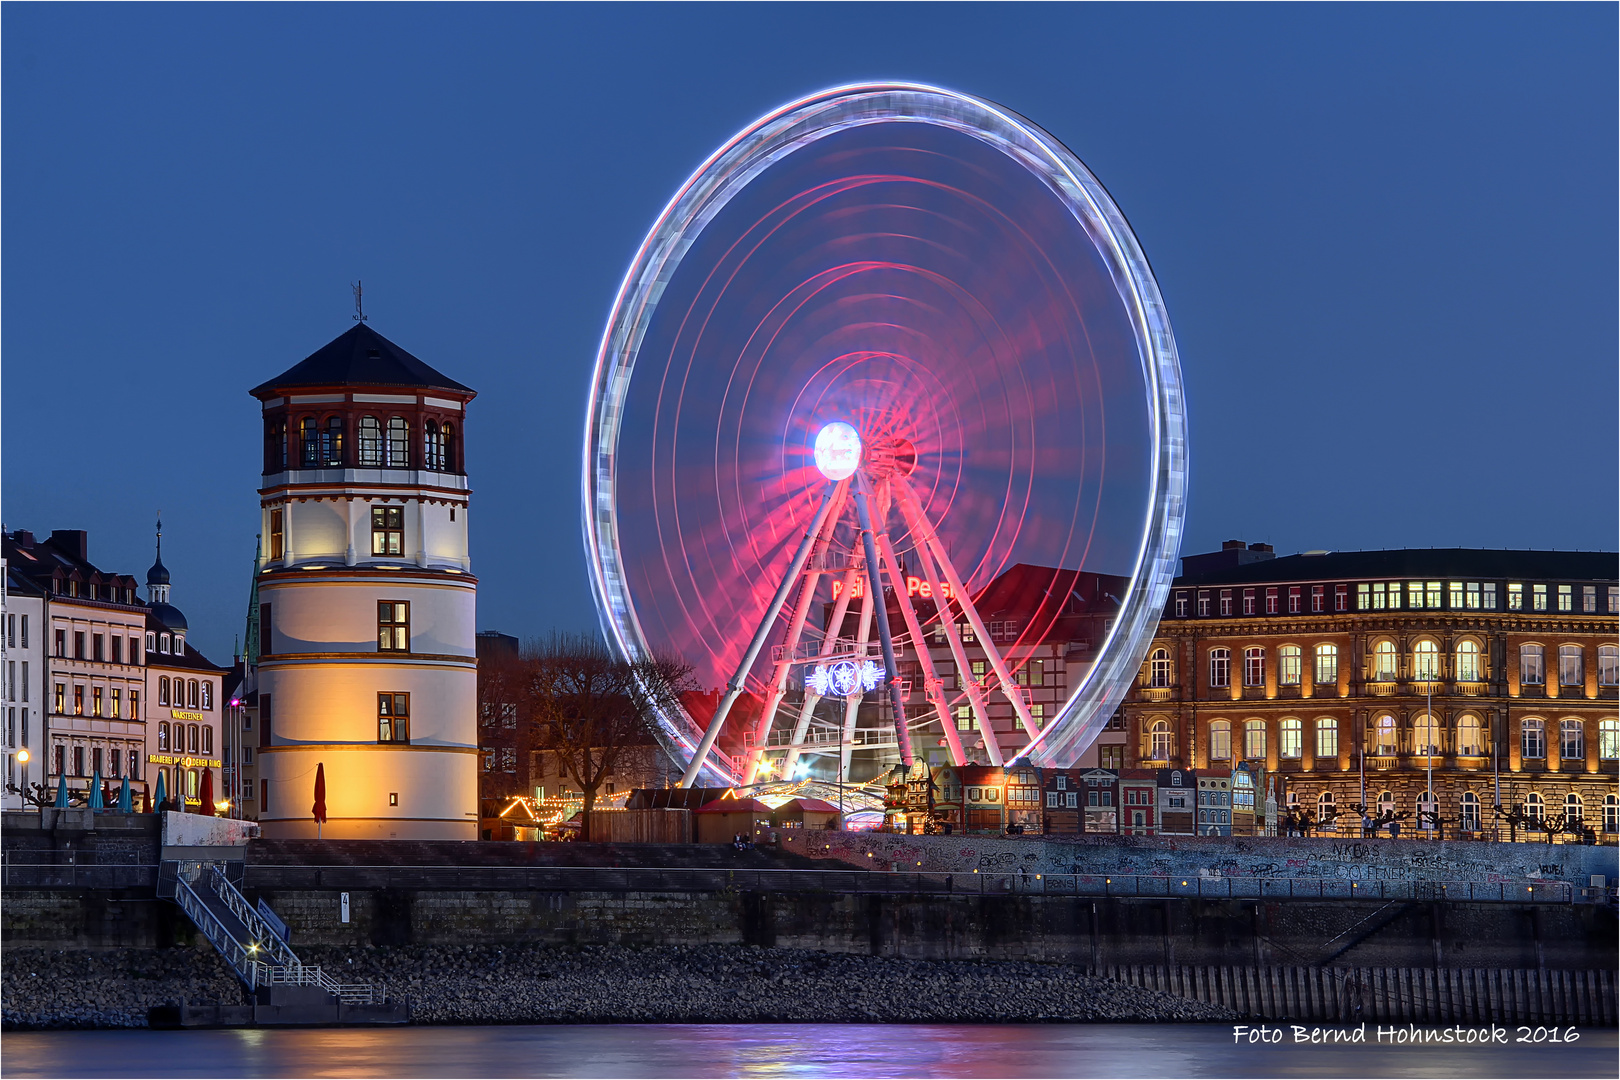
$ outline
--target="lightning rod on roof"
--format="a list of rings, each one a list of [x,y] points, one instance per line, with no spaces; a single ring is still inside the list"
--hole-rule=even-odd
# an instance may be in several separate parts
[[[365,322],[367,319],[363,312],[363,282],[358,279],[351,287],[354,297],[355,308],[354,321]]]

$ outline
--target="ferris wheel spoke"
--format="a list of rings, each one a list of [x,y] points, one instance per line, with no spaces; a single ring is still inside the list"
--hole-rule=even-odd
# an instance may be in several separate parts
[[[822,647],[818,659],[824,662],[836,653],[838,634],[846,617],[859,567],[852,563],[845,570],[840,591],[824,630]],[[794,728],[789,748],[784,758],[783,777],[790,777],[796,767],[804,740],[821,696],[807,689],[803,701],[799,718]]]
[[[929,527],[921,534],[923,541],[933,550],[957,600],[979,640],[1002,691],[1031,740],[1040,737],[1040,727],[1035,724],[1023,695],[1012,678],[1008,667],[997,646],[992,640],[982,619],[970,596],[965,589],[936,531]],[[900,491],[902,500],[910,503],[918,517],[922,519],[922,512],[915,495],[903,478],[896,477],[895,482]]]
[[[914,537],[921,568],[935,599],[936,609],[971,708],[978,720],[981,739],[992,765],[1003,765],[1003,757],[990,720],[982,687],[972,676],[971,667],[949,606],[948,594],[934,561],[928,544],[924,542],[925,524],[913,518],[913,506],[903,491],[895,502]]]
[[[748,647],[683,775],[680,787],[691,787],[704,765],[731,708],[746,686],[746,679],[793,585],[797,581],[814,546],[840,485],[829,482],[816,513],[797,551],[772,600],[768,605]]]
[[[845,711],[840,752],[840,777],[848,774],[861,695],[851,694],[844,697]],[[869,641],[874,609],[873,591],[869,581],[862,598],[856,641],[856,654],[864,659]]]
[[[889,688],[898,748],[905,770],[909,771],[915,761],[905,718],[904,702],[895,658],[891,629],[887,615],[887,604],[882,599],[880,568],[869,504],[871,485],[865,471],[856,473],[855,501],[865,556],[868,594],[875,599],[875,609],[886,678]]]

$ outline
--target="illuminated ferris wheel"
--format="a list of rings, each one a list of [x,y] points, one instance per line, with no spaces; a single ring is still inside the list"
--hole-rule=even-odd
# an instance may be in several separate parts
[[[657,721],[663,746],[686,767],[683,783],[749,784],[769,776],[870,774],[893,763],[1071,764],[1094,738],[1134,680],[1164,601],[1179,550],[1187,456],[1179,368],[1167,314],[1143,252],[1111,197],[1072,153],[1029,121],[980,99],[914,83],[839,87],[787,105],[750,125],[703,164],[666,207],[627,272],[601,343],[591,387],[582,476],[585,540],[604,634],[624,656],[674,655],[690,664],[703,690]]]

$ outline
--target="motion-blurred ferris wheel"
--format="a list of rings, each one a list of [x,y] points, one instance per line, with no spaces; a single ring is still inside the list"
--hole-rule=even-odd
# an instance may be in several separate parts
[[[748,784],[769,775],[872,773],[894,761],[1070,764],[1088,746],[1137,675],[1178,557],[1186,469],[1185,424],[1176,349],[1157,286],[1136,239],[1109,195],[1072,153],[1029,121],[981,99],[916,84],[839,87],[790,104],[753,123],[702,164],[660,216],[624,279],[597,357],[587,421],[583,484],[585,538],[604,634],[624,656],[673,655],[688,662],[704,688],[658,724],[664,747],[685,766],[684,783]]]

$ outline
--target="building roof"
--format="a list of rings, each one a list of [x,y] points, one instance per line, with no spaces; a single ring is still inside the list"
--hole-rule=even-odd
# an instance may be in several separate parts
[[[1177,586],[1308,581],[1341,581],[1413,578],[1453,578],[1582,581],[1613,581],[1620,577],[1620,553],[1606,552],[1440,548],[1416,548],[1367,551],[1344,551],[1298,554],[1259,561],[1199,574],[1185,574],[1174,581]]]
[[[724,797],[712,801],[698,808],[695,813],[756,813],[768,815],[772,812],[770,807],[755,799],[749,798],[743,799]]]
[[[822,800],[805,797],[793,799],[777,807],[777,812],[797,810],[802,813],[841,813],[838,807]]]
[[[66,586],[59,595],[50,587],[53,580],[64,582],[78,581],[84,587],[128,589],[133,597],[137,582],[132,576],[100,570],[88,560],[88,537],[84,530],[55,530],[46,540],[39,540],[27,529],[5,533],[1,549],[7,561],[8,580],[27,579],[36,589],[59,602],[115,603],[122,607],[145,608],[137,596],[131,605],[99,597],[93,599],[84,591],[78,597],[67,595]]]
[[[447,390],[466,395],[475,393],[471,389],[449,378],[372,329],[362,321],[293,367],[249,391],[256,397],[270,397],[283,390],[306,386],[363,385]]]
[[[187,641],[183,654],[163,653],[156,650],[145,650],[145,662],[148,667],[163,669],[181,669],[211,673],[222,673],[230,670],[211,662]],[[148,615],[147,626],[149,630],[160,631],[164,629],[163,625],[157,622],[154,617]]]

